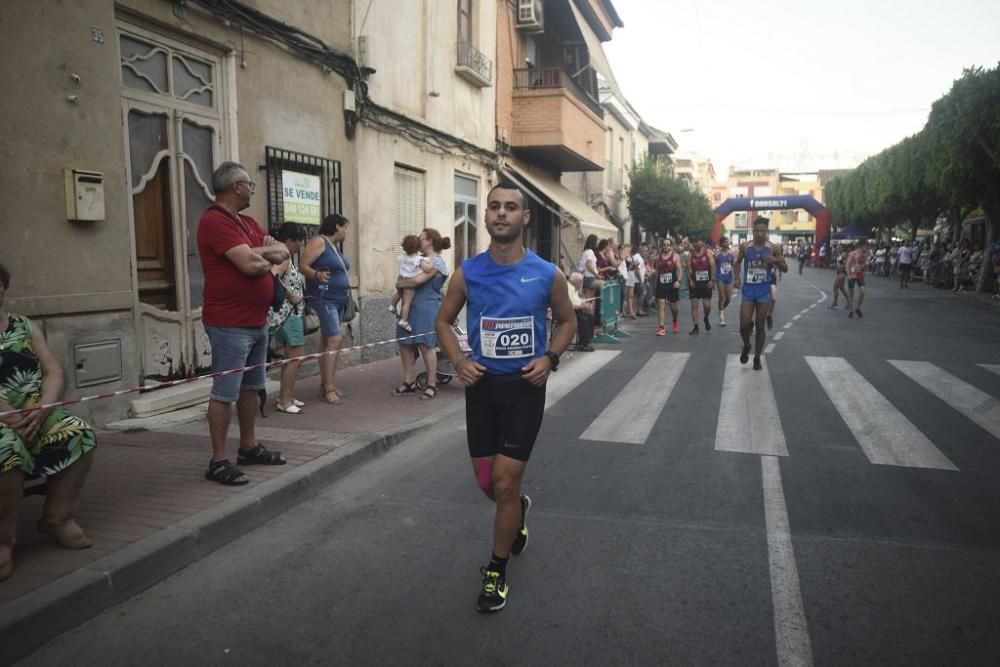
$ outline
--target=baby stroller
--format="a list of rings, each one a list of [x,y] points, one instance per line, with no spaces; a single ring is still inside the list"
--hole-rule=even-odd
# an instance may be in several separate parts
[[[434,349],[438,357],[436,377],[438,383],[446,385],[457,375],[457,371],[449,359],[440,356],[440,346]],[[452,328],[458,340],[460,349],[464,355],[472,351],[468,343],[468,337],[461,327],[453,323]],[[420,391],[427,387],[428,374],[425,370],[416,376],[415,384]]]

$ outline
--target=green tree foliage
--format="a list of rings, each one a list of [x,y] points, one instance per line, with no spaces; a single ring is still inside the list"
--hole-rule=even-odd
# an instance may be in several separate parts
[[[996,241],[1000,230],[1000,70],[1000,66],[991,69],[977,68],[966,69],[947,94],[935,102],[923,130],[869,158],[849,173],[833,179],[825,190],[826,203],[839,226],[855,223],[885,230],[899,223],[908,222],[915,233],[919,225],[928,225],[944,212],[950,215],[958,231],[961,220],[973,209],[980,206],[986,217],[986,245]],[[989,289],[988,251],[984,259],[979,290]]]
[[[685,182],[677,178],[669,171],[651,160],[645,159],[630,169],[630,185],[628,189],[629,210],[634,221],[660,239],[669,234],[702,238],[707,238],[714,223],[714,216],[708,199],[699,191],[692,191]]]

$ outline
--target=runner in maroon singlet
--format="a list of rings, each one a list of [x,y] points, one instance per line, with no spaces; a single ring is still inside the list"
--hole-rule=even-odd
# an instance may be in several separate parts
[[[655,273],[654,279],[656,288],[655,292],[657,303],[659,327],[656,336],[662,336],[666,334],[665,321],[666,305],[669,301],[673,322],[673,332],[678,334],[679,328],[678,319],[679,281],[682,268],[682,259],[673,250],[671,241],[667,239],[662,242],[661,250],[655,261],[653,266]]]
[[[700,300],[703,306],[703,318],[706,332],[711,330],[709,318],[711,311],[712,292],[714,287],[715,259],[713,255],[707,251],[703,240],[697,240],[689,258],[688,276],[692,319],[694,326],[690,334],[695,335],[699,333],[698,316],[698,304]]]

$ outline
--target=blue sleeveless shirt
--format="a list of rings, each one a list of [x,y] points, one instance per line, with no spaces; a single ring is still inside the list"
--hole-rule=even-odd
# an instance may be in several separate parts
[[[546,315],[556,270],[555,265],[542,259],[528,249],[518,264],[504,265],[496,263],[488,250],[463,262],[462,267],[466,287],[467,303],[468,336],[472,359],[486,367],[487,373],[497,375],[521,374],[521,368],[533,359],[542,356],[546,350]]]
[[[727,253],[719,253],[716,258],[716,277],[717,281],[726,283],[731,282],[733,278],[732,271],[735,258],[731,251]]]
[[[744,299],[760,302],[766,302],[770,297],[770,285],[769,268],[765,262],[765,258],[773,252],[768,244],[759,250],[751,243],[744,252],[744,262],[742,270],[742,295]]]

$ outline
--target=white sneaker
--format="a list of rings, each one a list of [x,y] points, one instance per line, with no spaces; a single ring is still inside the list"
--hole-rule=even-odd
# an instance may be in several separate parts
[[[725,327],[726,323],[724,313],[719,312],[719,322],[720,326]]]
[[[387,310],[395,315],[397,312],[396,308],[394,305],[390,304],[389,306],[388,304]]]
[[[412,332],[412,328],[409,322],[404,319],[400,319],[397,323],[401,328],[408,332]]]

